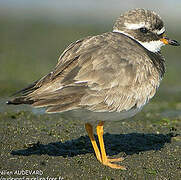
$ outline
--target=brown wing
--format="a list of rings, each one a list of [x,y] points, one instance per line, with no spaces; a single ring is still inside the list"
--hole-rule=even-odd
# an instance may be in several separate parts
[[[87,38],[71,43],[64,51],[61,55],[56,66],[53,71],[52,71],[48,74],[40,79],[31,84],[27,87],[15,93],[14,95],[20,95],[20,96],[15,98],[12,100],[7,102],[7,104],[32,104],[41,100],[42,101],[49,98],[49,100],[58,93],[57,89],[61,87],[61,80],[65,75],[73,66],[78,57],[76,54],[72,55],[72,52],[76,52],[77,49],[81,46],[82,42],[89,38],[88,36]],[[46,96],[46,98],[42,98]]]
[[[60,57],[58,62],[54,70],[46,76],[41,79],[28,89],[22,91],[23,95],[14,99],[11,103],[17,104],[26,103],[31,104],[36,107],[48,107],[47,112],[59,112],[66,111],[71,109],[84,108],[94,111],[121,111],[130,109],[136,105],[140,106],[145,103],[148,99],[154,95],[157,84],[150,84],[154,80],[149,78],[152,77],[158,80],[159,76],[157,70],[153,67],[153,63],[145,61],[148,57],[141,47],[136,50],[134,48],[130,49],[130,44],[137,47],[137,44],[129,38],[113,33],[106,33],[102,35],[86,38],[71,44],[63,53]],[[133,52],[130,57],[129,52]],[[143,95],[139,93],[143,91]]]

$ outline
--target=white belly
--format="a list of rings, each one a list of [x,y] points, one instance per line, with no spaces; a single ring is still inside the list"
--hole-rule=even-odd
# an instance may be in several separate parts
[[[114,112],[94,112],[87,110],[81,109],[69,111],[61,113],[65,118],[71,118],[75,120],[79,120],[87,122],[107,121],[118,121],[129,118],[133,116],[140,111],[141,111],[142,107],[140,108],[132,108],[132,109],[128,111]]]

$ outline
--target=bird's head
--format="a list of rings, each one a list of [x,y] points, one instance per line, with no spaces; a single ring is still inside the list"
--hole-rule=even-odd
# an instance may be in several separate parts
[[[165,29],[164,24],[162,20],[159,15],[158,15],[154,12],[149,10],[139,9],[135,9],[127,12],[120,16],[116,21],[113,27],[113,32],[123,33],[124,34],[134,39],[147,49],[150,51],[154,52],[158,52],[163,45],[167,44],[177,46],[181,45],[177,42],[177,41],[169,39],[165,34]]]

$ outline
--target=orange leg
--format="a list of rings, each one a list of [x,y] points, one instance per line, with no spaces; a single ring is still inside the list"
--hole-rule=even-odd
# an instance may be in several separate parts
[[[102,162],[101,155],[99,149],[95,140],[93,132],[93,128],[91,124],[87,123],[85,124],[85,128],[88,134],[90,139],[95,152],[97,159],[101,162]]]
[[[123,160],[123,158],[111,159],[108,158],[106,154],[104,143],[103,136],[103,128],[104,122],[101,121],[97,126],[97,133],[100,146],[100,150],[102,151],[99,151],[99,149],[94,138],[93,131],[93,129],[91,125],[92,124],[86,123],[85,128],[86,126],[86,130],[89,136],[95,152],[97,159],[103,164],[112,168],[121,169],[121,170],[125,170],[127,169],[123,166],[117,165],[119,164],[115,164],[112,162],[119,162]]]
[[[127,169],[123,166],[121,166],[117,164],[111,163],[114,162],[119,162],[123,160],[123,158],[121,158],[109,159],[106,154],[104,143],[103,136],[103,128],[104,122],[101,121],[97,126],[97,133],[100,145],[101,152],[102,156],[102,162],[103,164],[112,168],[121,169],[121,170],[125,170]]]

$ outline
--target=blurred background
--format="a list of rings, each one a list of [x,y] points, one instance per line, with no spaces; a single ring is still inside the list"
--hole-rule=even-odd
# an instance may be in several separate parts
[[[98,34],[112,30],[112,26],[116,18],[122,13],[127,10],[140,7],[153,10],[159,14],[165,22],[168,36],[181,42],[181,26],[180,22],[181,14],[181,0],[154,0],[150,1],[144,0],[129,0],[125,1],[117,0],[66,0],[68,1],[59,0],[0,0],[0,97],[8,97],[14,92],[26,86],[30,83],[38,79],[49,72],[55,65],[59,56],[62,52],[70,43],[85,36]],[[169,46],[162,48],[162,54],[166,57],[167,71],[159,91],[161,91],[154,100],[155,101],[165,99],[163,100],[174,102],[180,102],[181,82],[180,78],[181,76],[181,58],[181,51],[180,47],[174,47]]]
[[[112,30],[113,23],[120,14],[128,10],[135,8],[144,8],[153,10],[161,16],[165,23],[168,36],[181,42],[181,0],[0,0],[0,138],[0,168],[8,172],[26,169],[29,170],[43,170],[43,177],[62,177],[66,179],[75,179],[79,178],[86,179],[131,179],[179,179],[180,175],[180,154],[181,140],[179,135],[181,126],[181,47],[166,46],[162,48],[162,53],[166,59],[167,71],[159,89],[156,95],[144,109],[144,110],[132,119],[135,121],[129,121],[113,123],[108,123],[105,127],[107,142],[108,151],[126,157],[124,164],[128,169],[128,171],[117,171],[106,168],[102,168],[96,160],[92,153],[91,147],[86,143],[87,139],[83,125],[84,123],[69,116],[51,115],[41,115],[40,110],[32,109],[28,106],[8,106],[4,103],[10,98],[11,94],[25,87],[29,84],[50,72],[55,66],[60,55],[63,51],[70,43],[86,36],[99,34]],[[173,131],[175,136],[169,133]]]

